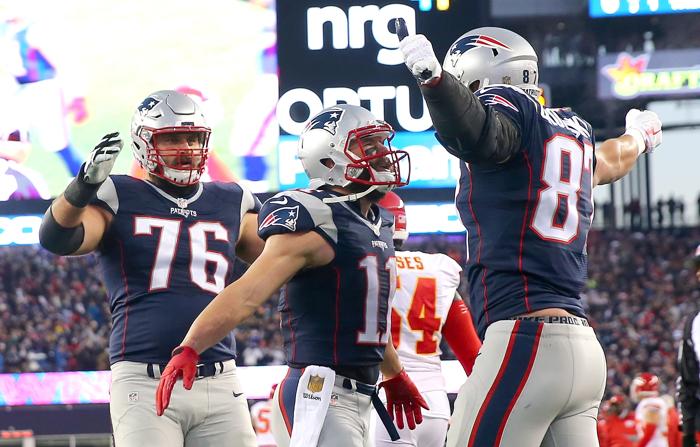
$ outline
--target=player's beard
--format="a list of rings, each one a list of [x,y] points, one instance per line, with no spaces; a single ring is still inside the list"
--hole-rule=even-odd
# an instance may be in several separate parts
[[[368,185],[352,182],[345,188],[352,193],[360,193],[365,191],[372,186]],[[376,189],[363,197],[368,199],[370,202],[375,203],[382,199],[386,195],[386,191],[380,191]],[[362,173],[357,179],[364,180],[370,180],[369,172],[365,169]]]

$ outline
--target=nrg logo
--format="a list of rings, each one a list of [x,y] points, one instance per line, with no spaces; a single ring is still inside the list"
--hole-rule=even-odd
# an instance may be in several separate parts
[[[324,26],[330,23],[330,44],[333,49],[360,49],[365,47],[366,43],[365,23],[371,23],[371,36],[382,47],[377,53],[377,62],[384,65],[397,65],[404,62],[398,48],[398,41],[395,34],[389,31],[389,24],[396,18],[404,18],[410,33],[415,33],[416,27],[416,11],[413,7],[402,4],[389,4],[381,7],[371,4],[363,6],[350,6],[347,11],[336,6],[312,7],[307,10],[307,42],[309,50],[322,50],[326,43],[325,39]],[[449,9],[449,0],[411,0],[417,2],[421,11],[431,11],[434,4],[441,11]]]

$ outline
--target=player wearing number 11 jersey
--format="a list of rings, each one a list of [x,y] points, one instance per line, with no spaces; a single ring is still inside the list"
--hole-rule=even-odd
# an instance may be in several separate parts
[[[280,299],[281,327],[289,370],[276,390],[273,399],[271,427],[279,447],[368,447],[370,409],[373,403],[388,427],[392,427],[390,418],[377,396],[375,386],[380,370],[386,380],[381,384],[389,398],[387,405],[400,429],[405,417],[410,429],[422,421],[421,410],[425,403],[406,374],[390,341],[389,324],[389,301],[394,294],[396,271],[390,221],[381,218],[376,202],[389,190],[407,183],[407,178],[402,176],[399,161],[408,154],[392,149],[393,128],[362,107],[344,104],[330,107],[313,116],[300,136],[298,154],[310,181],[310,189],[282,192],[265,202],[260,211],[258,233],[266,242],[263,252],[242,277],[224,289],[195,321],[162,376],[157,395],[158,412],[162,412],[168,405],[177,380],[182,376],[185,386],[192,381],[193,367],[199,353],[214,344],[248,316],[283,285],[284,289]]]
[[[463,160],[456,204],[467,231],[469,257],[465,271],[469,282],[471,307],[483,344],[472,374],[458,394],[447,445],[464,447],[525,446],[596,447],[596,414],[605,385],[606,369],[603,351],[588,323],[579,295],[586,279],[586,239],[593,215],[592,188],[621,178],[631,170],[638,156],[655,148],[661,141],[661,122],[654,112],[633,110],[627,114],[625,135],[605,141],[595,149],[592,126],[571,110],[543,107],[539,102],[537,55],[527,41],[517,34],[501,28],[479,28],[463,34],[451,47],[441,68],[426,36],[411,35],[399,27],[400,47],[408,67],[420,83],[439,140],[450,153]]]
[[[210,129],[197,104],[186,95],[173,91],[159,91],[150,95],[140,104],[132,119],[133,155],[149,175],[146,181],[123,175],[108,175],[123,144],[118,134],[109,134],[97,145],[75,179],[47,211],[41,229],[41,245],[57,254],[74,256],[95,251],[102,267],[109,296],[112,321],[109,349],[111,367],[110,408],[115,444],[120,447],[153,446],[256,445],[246,400],[236,375],[234,340],[230,334],[201,355],[192,393],[172,408],[167,418],[158,418],[153,403],[158,380],[170,357],[194,319],[224,287],[235,279],[233,267],[237,255],[251,263],[262,250],[263,242],[257,237],[257,214],[260,204],[250,192],[233,183],[203,183],[199,181],[206,162]]]

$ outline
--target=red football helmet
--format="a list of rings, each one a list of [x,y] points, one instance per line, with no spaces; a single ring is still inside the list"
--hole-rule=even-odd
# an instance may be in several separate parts
[[[407,228],[407,222],[404,202],[396,193],[389,191],[378,203],[378,205],[390,211],[394,216],[393,240],[405,241],[409,235]]]
[[[654,397],[659,395],[659,385],[660,381],[657,375],[645,372],[636,376],[632,382],[631,386],[630,395],[633,401],[637,402],[642,399],[648,397]]]
[[[608,400],[604,402],[603,407],[603,412],[608,414],[621,415],[627,408],[627,404],[625,395],[620,394],[616,394]]]

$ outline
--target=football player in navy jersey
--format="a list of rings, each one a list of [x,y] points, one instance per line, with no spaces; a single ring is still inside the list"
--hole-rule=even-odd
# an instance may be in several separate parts
[[[255,435],[248,414],[247,402],[237,378],[235,366],[235,344],[231,335],[225,334],[199,357],[192,393],[179,399],[164,418],[157,417],[153,403],[158,380],[171,355],[195,318],[225,286],[233,281],[233,267],[237,256],[251,263],[262,250],[264,243],[257,235],[257,214],[260,204],[249,191],[234,183],[200,183],[208,152],[209,128],[197,104],[186,95],[173,91],[158,91],[148,96],[138,107],[131,122],[132,147],[135,158],[149,174],[145,180],[123,175],[108,175],[123,145],[118,133],[107,134],[91,153],[77,176],[46,211],[40,232],[40,243],[50,251],[62,255],[79,255],[96,251],[103,270],[112,312],[112,327],[109,348],[112,375],[110,407],[115,443],[119,446],[161,446],[256,445]]]
[[[264,203],[259,216],[258,234],[267,241],[264,251],[241,278],[224,290],[195,321],[163,374],[157,396],[157,411],[162,412],[169,404],[171,391],[181,376],[186,388],[191,386],[195,366],[201,353],[228,333],[282,286],[286,284],[279,305],[289,373],[275,390],[271,422],[277,445],[352,447],[368,446],[370,406],[374,403],[389,430],[398,436],[374,390],[380,370],[386,380],[379,385],[386,389],[388,409],[401,429],[405,418],[410,429],[422,421],[421,408],[427,406],[403,369],[390,340],[389,316],[390,300],[395,291],[396,269],[392,236],[392,221],[382,220],[376,203],[388,190],[408,183],[401,174],[400,159],[408,158],[406,152],[393,150],[390,144],[394,129],[358,105],[337,105],[323,110],[309,121],[299,139],[298,155],[310,180],[310,189],[281,192]]]
[[[465,272],[469,282],[471,307],[483,344],[471,375],[458,394],[447,446],[521,446],[525,447],[546,446],[588,447],[599,445],[596,436],[596,413],[605,387],[606,369],[604,353],[587,321],[580,296],[586,277],[586,239],[593,215],[592,188],[624,177],[641,154],[650,152],[661,143],[661,122],[654,112],[633,110],[627,114],[625,135],[605,141],[595,148],[592,126],[569,109],[548,108],[539,104],[537,55],[524,38],[506,29],[487,27],[468,31],[451,46],[441,68],[429,41],[422,35],[407,36],[405,24],[396,23],[406,64],[418,81],[440,141],[449,153],[464,161],[455,202],[468,233],[468,259]]]

